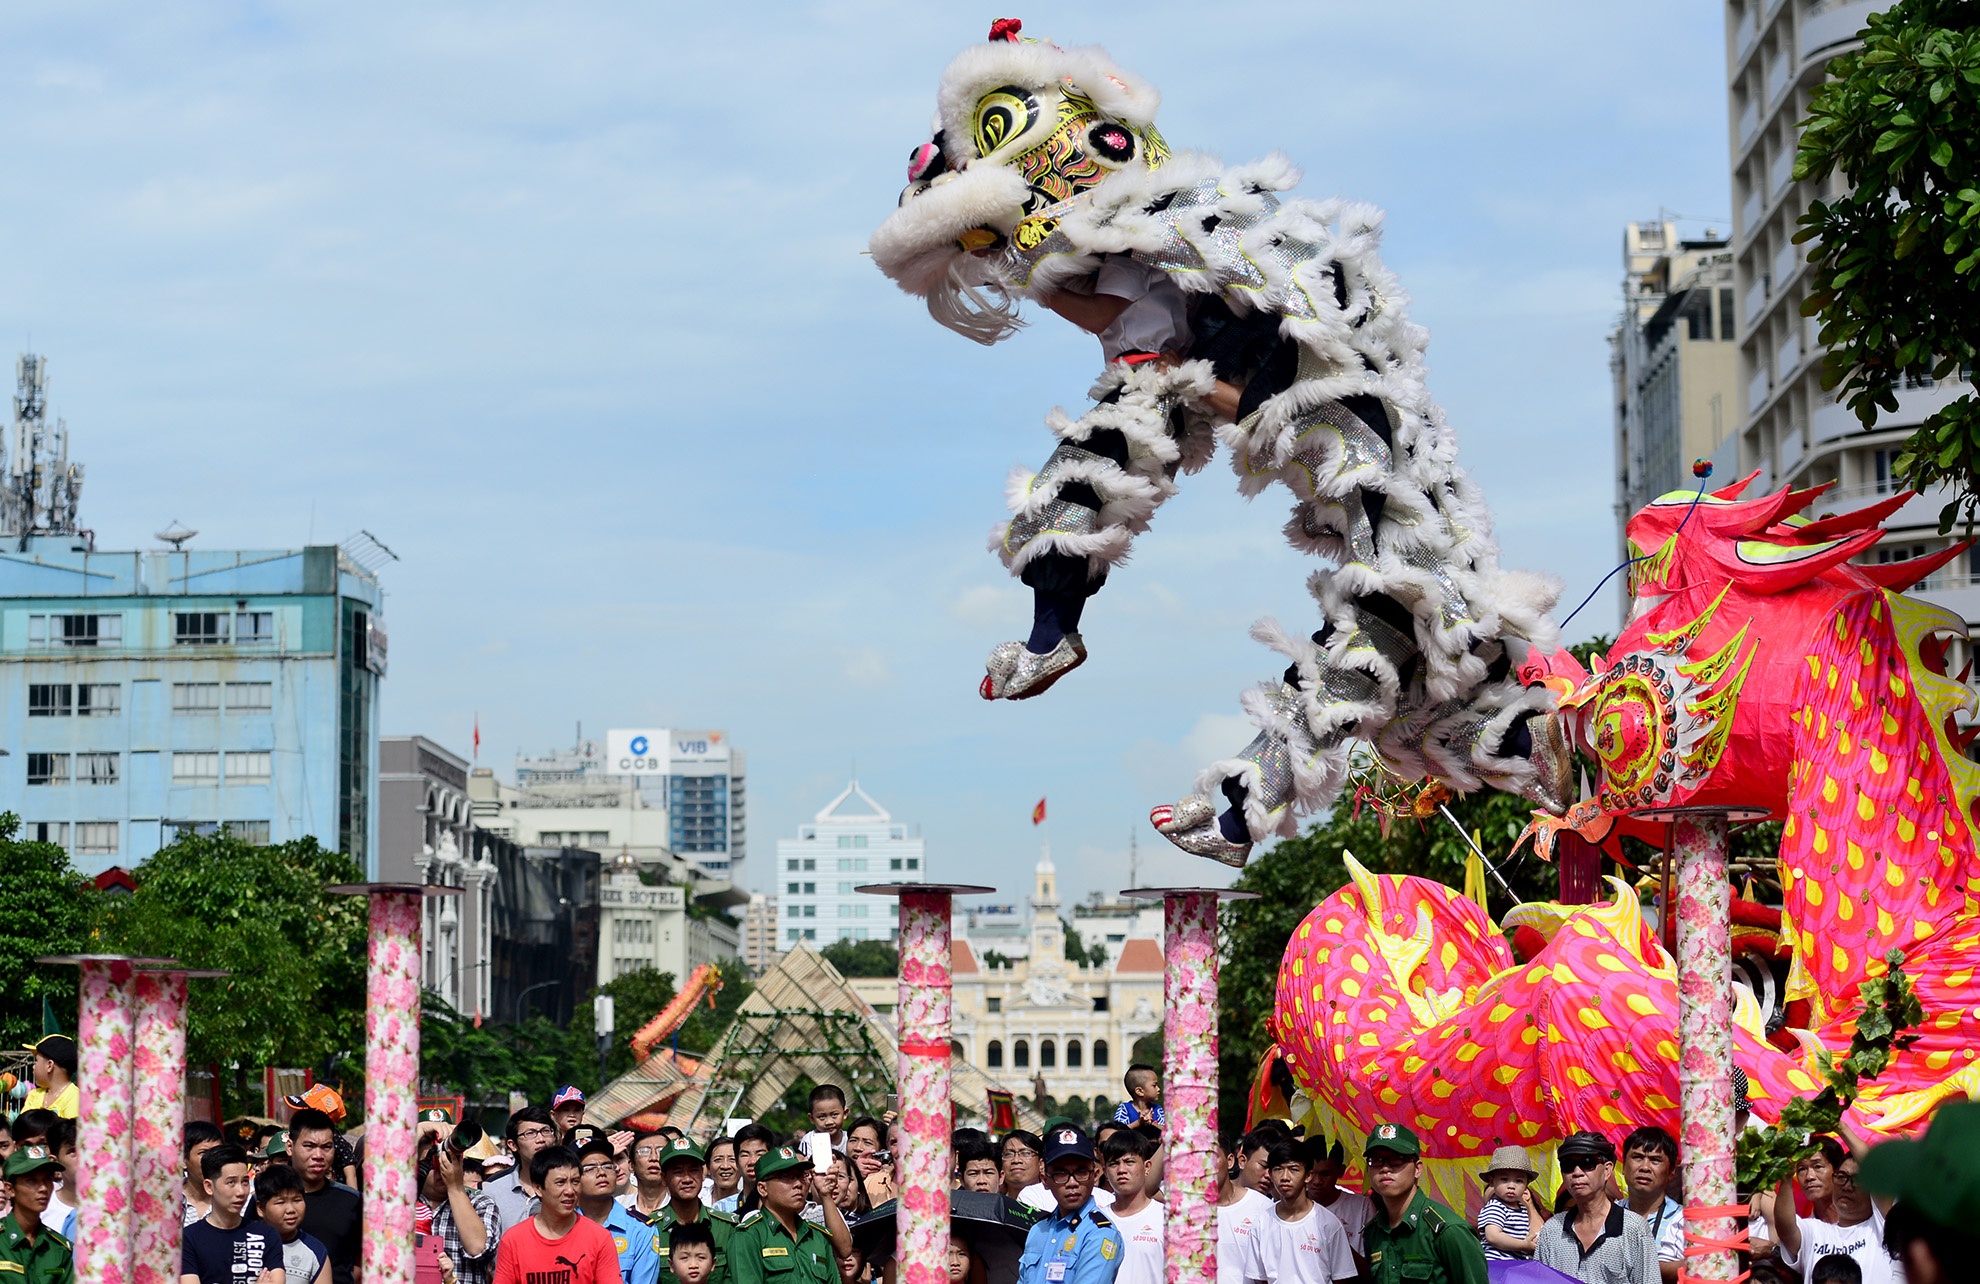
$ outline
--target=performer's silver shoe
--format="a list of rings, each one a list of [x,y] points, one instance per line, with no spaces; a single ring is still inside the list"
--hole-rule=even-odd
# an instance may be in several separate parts
[[[1159,806],[1151,811],[1150,818],[1158,832],[1182,850],[1239,868],[1246,864],[1252,845],[1235,843],[1226,838],[1218,827],[1216,810],[1210,801],[1198,795],[1191,795],[1172,805]]]
[[[1030,652],[1021,641],[1003,642],[993,649],[986,664],[986,674],[979,688],[982,698],[1021,700],[1041,694],[1060,678],[1085,662],[1087,652],[1078,633],[1066,633],[1052,651],[1041,655]]]

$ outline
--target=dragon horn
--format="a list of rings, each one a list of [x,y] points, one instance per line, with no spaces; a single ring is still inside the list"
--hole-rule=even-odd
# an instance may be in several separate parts
[[[1879,565],[1866,565],[1860,568],[1867,578],[1893,592],[1907,591],[1941,567],[1950,562],[1971,547],[1973,541],[1962,541],[1929,556]]]
[[[1915,495],[1915,491],[1903,491],[1860,509],[1823,518],[1789,530],[1783,533],[1798,540],[1811,541],[1840,537],[1873,526],[1880,525],[1884,519],[1899,509]]]
[[[1827,487],[1796,491],[1785,488],[1764,497],[1700,509],[1698,514],[1712,531],[1724,537],[1752,537],[1803,508]]]
[[[1796,588],[1813,580],[1828,570],[1860,554],[1881,540],[1885,533],[1880,529],[1872,529],[1850,538],[1823,545],[1785,545],[1763,540],[1740,540],[1735,545],[1737,558],[1745,569],[1749,584],[1755,591],[1771,594]]]
[[[1760,475],[1761,469],[1755,469],[1740,479],[1710,493],[1714,498],[1729,501],[1737,500],[1751,483]]]

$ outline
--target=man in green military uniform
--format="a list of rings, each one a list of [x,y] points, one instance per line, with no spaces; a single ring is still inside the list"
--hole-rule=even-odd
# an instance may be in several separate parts
[[[71,1244],[41,1219],[53,1195],[55,1177],[62,1165],[46,1145],[30,1144],[15,1150],[6,1160],[3,1174],[13,1185],[13,1210],[0,1219],[0,1284],[73,1284],[74,1274]]]
[[[1487,1284],[1487,1266],[1476,1235],[1461,1216],[1418,1190],[1422,1170],[1419,1140],[1409,1128],[1382,1122],[1370,1132],[1364,1149],[1364,1166],[1371,1192],[1376,1198],[1376,1214],[1362,1230],[1369,1284]]]
[[[755,1177],[762,1206],[743,1217],[729,1240],[728,1267],[731,1284],[840,1284],[839,1259],[852,1254],[852,1236],[835,1203],[806,1156],[788,1146],[766,1152],[757,1162]],[[802,1218],[809,1191],[823,1207],[824,1228]]]
[[[708,1208],[701,1199],[705,1170],[705,1152],[686,1136],[668,1139],[655,1134],[635,1143],[635,1161],[642,1164],[650,1160],[641,1151],[649,1145],[660,1145],[659,1163],[669,1199],[647,1218],[657,1236],[663,1272],[670,1270],[668,1232],[674,1225],[702,1221],[708,1224],[714,1240],[714,1269],[708,1284],[729,1284],[728,1266],[730,1242],[736,1228],[735,1216]],[[663,1284],[670,1277],[663,1273]]]

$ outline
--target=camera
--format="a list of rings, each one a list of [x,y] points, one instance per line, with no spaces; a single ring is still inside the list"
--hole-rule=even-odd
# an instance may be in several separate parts
[[[460,1123],[456,1124],[448,1140],[448,1148],[456,1154],[462,1154],[480,1143],[485,1133],[478,1121],[463,1119]]]

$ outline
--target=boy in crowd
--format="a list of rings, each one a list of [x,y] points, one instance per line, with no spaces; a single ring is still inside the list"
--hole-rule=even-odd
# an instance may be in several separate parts
[[[201,1167],[203,1155],[222,1142],[223,1136],[218,1126],[206,1120],[196,1120],[186,1124],[183,1135],[182,1156],[184,1162],[182,1186],[181,1225],[189,1225],[204,1218],[210,1206],[206,1196]]]
[[[1123,1240],[1122,1260],[1115,1279],[1121,1284],[1162,1284],[1164,1278],[1164,1205],[1150,1198],[1148,1186],[1156,1146],[1136,1129],[1122,1129],[1110,1135],[1098,1154],[1115,1199],[1107,1214]]]
[[[549,1108],[552,1121],[560,1139],[582,1123],[586,1105],[585,1097],[582,1091],[574,1085],[565,1085],[554,1094]]]
[[[681,1284],[708,1284],[715,1279],[716,1249],[710,1223],[696,1221],[674,1224],[667,1232],[667,1240],[663,1247],[674,1276]]]
[[[1217,1194],[1217,1284],[1241,1284],[1265,1279],[1264,1270],[1257,1257],[1258,1241],[1263,1219],[1272,1215],[1273,1201],[1261,1192],[1239,1185],[1234,1179],[1240,1142],[1219,1134],[1220,1179]]]
[[[653,1228],[617,1201],[615,1151],[609,1139],[601,1134],[585,1142],[578,1151],[580,1163],[579,1208],[585,1217],[602,1226],[610,1235],[618,1260],[619,1274],[623,1284],[657,1284],[660,1266],[658,1237]]]
[[[330,1274],[327,1250],[322,1242],[301,1229],[307,1206],[300,1176],[284,1163],[266,1167],[253,1181],[254,1200],[262,1223],[280,1238],[285,1284],[329,1284]]]
[[[579,1214],[581,1161],[578,1155],[566,1147],[551,1144],[535,1151],[530,1160],[530,1182],[539,1192],[537,1213],[504,1231],[497,1253],[494,1284],[621,1284],[617,1249],[605,1227]]]
[[[28,1092],[23,1110],[47,1109],[62,1118],[76,1119],[79,1108],[79,1094],[75,1082],[78,1066],[77,1046],[72,1038],[59,1034],[46,1036],[34,1044],[33,1079],[35,1087]]]
[[[290,1153],[294,1167],[303,1184],[306,1206],[303,1228],[325,1246],[329,1256],[333,1284],[355,1284],[363,1240],[362,1198],[357,1191],[335,1179],[338,1137],[331,1115],[312,1106],[294,1111],[289,1120]]]
[[[20,1284],[74,1284],[71,1241],[45,1224],[42,1217],[49,1205],[60,1164],[44,1144],[29,1144],[15,1147],[0,1170],[14,1192],[10,1211],[0,1218],[0,1269],[23,1275]]]
[[[814,1087],[809,1096],[808,1109],[812,1127],[804,1139],[804,1150],[809,1153],[813,1136],[824,1135],[829,1149],[844,1150],[847,1138],[843,1126],[847,1116],[847,1105],[844,1091],[836,1085],[824,1084]]]
[[[533,1158],[537,1153],[557,1143],[560,1136],[550,1110],[531,1104],[511,1114],[506,1129],[506,1141],[515,1158],[515,1165],[506,1173],[483,1183],[482,1192],[495,1204],[504,1230],[520,1225],[535,1213],[540,1193],[531,1178]]]
[[[77,1217],[76,1194],[78,1181],[77,1122],[72,1118],[58,1118],[49,1128],[46,1140],[47,1147],[55,1156],[61,1167],[61,1180],[50,1206],[49,1219],[64,1238],[73,1242]]]
[[[1362,1230],[1374,1214],[1373,1202],[1365,1195],[1341,1190],[1338,1183],[1347,1170],[1341,1145],[1337,1143],[1323,1153],[1316,1151],[1309,1176],[1308,1193],[1314,1202],[1334,1215],[1341,1224],[1358,1263],[1365,1269],[1366,1262],[1362,1242]]]
[[[1313,1162],[1313,1142],[1279,1141],[1270,1146],[1266,1163],[1278,1196],[1272,1215],[1264,1218],[1259,1237],[1259,1259],[1265,1270],[1265,1278],[1277,1284],[1326,1284],[1355,1277],[1359,1272],[1342,1226],[1333,1214],[1315,1204],[1308,1192],[1308,1180]]]
[[[1682,1207],[1667,1191],[1676,1173],[1678,1150],[1675,1140],[1660,1127],[1642,1126],[1626,1136],[1622,1149],[1622,1175],[1626,1183],[1628,1208],[1646,1220],[1656,1243],[1662,1284],[1675,1284],[1684,1259],[1684,1220]]]
[[[671,1266],[671,1231],[680,1226],[706,1226],[712,1258],[710,1268],[698,1278],[728,1284],[727,1256],[729,1244],[735,1229],[735,1218],[707,1206],[701,1198],[705,1169],[701,1150],[684,1135],[666,1142],[655,1164],[662,1176],[667,1200],[647,1219],[659,1240],[659,1251],[665,1265]]]
[[[1483,1178],[1486,1196],[1476,1221],[1483,1254],[1487,1260],[1527,1260],[1534,1257],[1539,1226],[1548,1216],[1532,1192],[1531,1183],[1538,1175],[1524,1147],[1502,1146],[1495,1149]]]
[[[995,1149],[987,1142],[974,1141],[962,1143],[956,1150],[956,1167],[960,1190],[996,1194],[1000,1185],[999,1163]]]
[[[201,1158],[201,1174],[210,1209],[204,1218],[183,1228],[181,1284],[285,1284],[284,1253],[276,1233],[265,1225],[244,1223],[243,1212],[253,1191],[252,1161],[245,1150],[229,1142],[210,1148]]]
[[[1130,1126],[1144,1122],[1162,1125],[1167,1121],[1161,1102],[1160,1076],[1153,1066],[1143,1063],[1135,1063],[1129,1066],[1122,1080],[1129,1099],[1119,1104],[1114,1117],[1114,1121]]]

